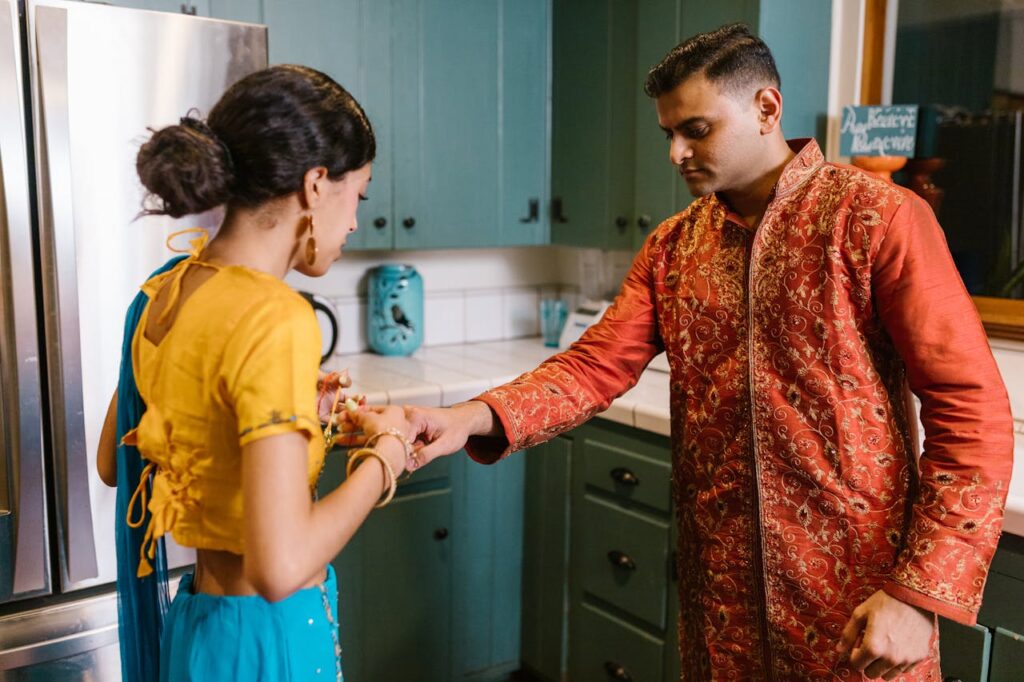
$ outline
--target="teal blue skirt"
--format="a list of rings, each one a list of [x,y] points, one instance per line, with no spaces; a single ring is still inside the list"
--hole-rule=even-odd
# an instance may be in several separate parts
[[[326,581],[320,585],[304,589],[279,602],[271,603],[259,596],[218,596],[192,592],[193,574],[184,575],[166,618],[161,645],[161,682],[197,682],[241,680],[248,682],[291,682],[338,679],[340,660],[335,653],[335,643],[339,635],[337,624],[337,584],[333,568],[328,564]],[[325,597],[331,616],[328,621]]]

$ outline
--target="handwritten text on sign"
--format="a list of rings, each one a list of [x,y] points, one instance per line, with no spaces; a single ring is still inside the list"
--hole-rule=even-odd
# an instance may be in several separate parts
[[[918,107],[914,106],[850,106],[844,107],[841,131],[841,146],[840,155],[845,156],[881,156],[892,155],[912,157],[914,155],[917,123]]]

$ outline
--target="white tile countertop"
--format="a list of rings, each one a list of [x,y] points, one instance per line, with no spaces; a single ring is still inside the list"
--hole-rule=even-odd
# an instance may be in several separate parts
[[[404,404],[428,406],[445,406],[470,399],[487,389],[502,384],[535,367],[558,350],[544,346],[539,338],[522,339],[422,348],[409,357],[390,357],[369,353],[335,356],[325,363],[324,370],[349,369],[353,382],[352,392],[365,394],[370,404]],[[669,435],[669,377],[666,372],[647,368],[635,387],[620,397],[600,416],[605,419],[663,435]],[[1004,524],[1005,532],[1024,536],[1024,429],[1015,405],[1017,447]]]
[[[523,339],[422,348],[409,357],[390,357],[369,353],[334,356],[323,365],[326,371],[348,368],[354,383],[349,392],[365,394],[370,404],[403,404],[427,406],[445,406],[467,400],[488,389],[506,382],[533,368],[555,353],[557,349],[545,347],[539,338]],[[633,388],[615,401],[600,417],[616,422],[664,435],[669,435],[669,379],[667,373],[648,368]]]

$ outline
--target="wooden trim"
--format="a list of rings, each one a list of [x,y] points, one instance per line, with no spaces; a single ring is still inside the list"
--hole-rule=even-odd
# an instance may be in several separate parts
[[[881,103],[883,76],[886,29],[887,0],[865,0],[864,33],[860,105],[876,105]]]
[[[988,297],[974,296],[973,300],[981,317],[984,326],[990,337],[1010,339],[1024,341],[1024,300]]]

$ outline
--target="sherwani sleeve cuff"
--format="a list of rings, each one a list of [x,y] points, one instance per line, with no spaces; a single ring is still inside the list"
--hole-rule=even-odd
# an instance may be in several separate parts
[[[470,458],[481,464],[492,464],[504,458],[521,448],[512,442],[508,434],[514,433],[510,419],[502,403],[489,393],[484,393],[472,399],[485,403],[493,412],[500,423],[501,435],[495,436],[471,436],[465,445],[465,449]]]
[[[955,622],[971,627],[977,623],[977,612],[964,609],[952,604],[907,587],[890,579],[882,587],[886,594],[903,602],[925,610],[930,611]]]

